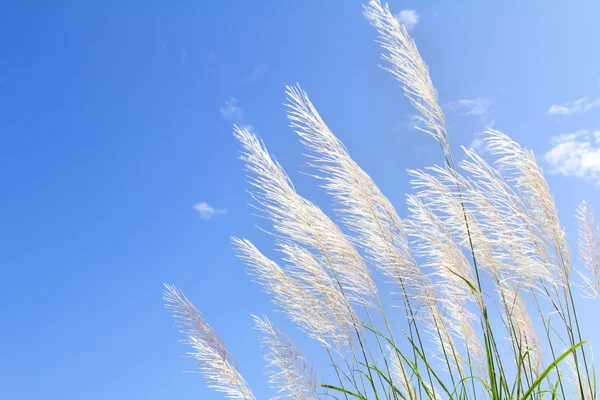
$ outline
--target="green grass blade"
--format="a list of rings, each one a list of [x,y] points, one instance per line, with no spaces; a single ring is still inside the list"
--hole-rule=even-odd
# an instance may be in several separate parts
[[[529,398],[533,393],[535,389],[539,386],[544,379],[556,366],[573,352],[579,347],[586,343],[585,341],[578,343],[573,346],[566,351],[549,365],[545,370],[530,387],[521,399],[521,400],[525,400]]]
[[[348,390],[335,386],[326,384],[322,384],[318,386],[321,387],[337,391],[351,396],[362,400],[367,400],[367,398],[357,393],[352,392]]]

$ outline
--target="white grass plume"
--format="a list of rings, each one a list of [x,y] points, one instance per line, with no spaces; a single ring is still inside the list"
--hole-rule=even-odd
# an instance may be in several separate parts
[[[436,214],[418,197],[409,194],[407,202],[409,206],[410,219],[407,225],[408,234],[415,239],[413,243],[416,253],[424,259],[422,267],[433,269],[432,275],[436,277],[435,284],[439,291],[443,292],[450,303],[465,300],[478,302],[470,286],[477,287],[473,270],[458,244],[455,241],[451,231],[441,218]]]
[[[210,327],[203,316],[198,310],[185,296],[182,291],[171,285],[165,284],[164,299],[167,310],[171,312],[181,331],[187,338],[182,341],[191,347],[192,351],[187,353],[198,365],[208,386],[220,392],[224,393],[227,398],[234,399],[255,400],[254,395],[241,375],[237,370],[234,358],[226,349],[217,332]]]
[[[542,251],[548,255],[553,254],[547,262],[549,271],[555,276],[559,284],[566,286],[569,278],[570,254],[565,232],[560,222],[557,209],[554,200],[544,176],[543,171],[536,161],[533,152],[524,148],[505,134],[496,130],[488,130],[485,137],[490,153],[501,157],[495,162],[503,167],[505,171],[510,174],[521,194],[527,211],[538,230],[538,234],[546,248]]]
[[[596,223],[593,211],[584,200],[578,208],[576,216],[579,228],[578,233],[578,247],[580,260],[584,267],[584,270],[578,270],[580,277],[578,284],[585,297],[600,300],[600,228]]]
[[[571,388],[576,399],[583,400],[596,400],[597,397],[593,390],[589,385],[585,379],[581,379],[581,384],[580,384],[578,368],[582,368],[581,364],[578,366],[577,363],[574,356],[571,355],[565,359],[570,375],[566,378],[570,384]]]
[[[460,246],[469,253],[473,250],[478,267],[497,280],[502,279],[508,267],[499,257],[502,253],[496,249],[500,242],[494,239],[499,235],[498,231],[505,227],[506,221],[499,216],[499,212],[494,207],[487,192],[478,187],[478,183],[468,179],[464,176],[447,168],[435,166],[426,169],[427,172],[419,170],[408,170],[413,178],[411,182],[415,188],[419,190],[417,196],[425,202],[429,208],[442,218],[445,226]],[[494,226],[489,222],[490,216],[494,217]],[[506,234],[501,237],[506,240]],[[506,228],[511,233],[512,229]],[[456,189],[460,187],[460,192]]]
[[[345,223],[357,236],[354,242],[364,248],[370,261],[385,274],[402,284],[402,288],[411,300],[424,307],[423,315],[418,318],[426,320],[436,342],[451,354],[455,353],[453,341],[442,324],[445,319],[437,308],[435,291],[428,277],[424,276],[414,259],[405,232],[403,223],[393,206],[371,179],[350,156],[344,146],[329,129],[304,91],[298,87],[287,87],[288,103],[288,115],[292,126],[308,149],[312,151],[310,158],[310,165],[316,167],[324,175],[317,177],[326,180],[325,188],[333,195]],[[441,334],[437,331],[441,331],[442,342],[438,342]]]
[[[405,28],[390,11],[388,5],[383,6],[379,0],[370,0],[365,9],[365,14],[367,18],[380,34],[380,44],[388,52],[381,57],[391,65],[386,69],[390,72],[401,82],[405,94],[419,113],[418,118],[423,124],[423,128],[417,128],[431,135],[440,143],[445,155],[449,155],[449,147],[444,114],[439,105],[437,92],[432,82],[427,65],[423,61],[414,41],[409,35]]]
[[[472,149],[463,148],[466,154],[466,158],[460,162],[460,167],[471,176],[462,180],[463,198],[465,202],[477,216],[479,225],[486,236],[493,250],[494,259],[501,264],[499,272],[510,275],[511,279],[522,281],[529,286],[535,286],[536,281],[543,279],[554,286],[556,269],[552,267],[548,257],[542,250],[545,246],[534,221],[528,213],[527,208],[522,198],[505,180],[501,174]]]
[[[287,314],[289,318],[311,337],[319,341],[329,347],[331,342],[342,345],[349,343],[349,337],[345,323],[347,319],[346,310],[342,304],[334,303],[329,298],[320,298],[313,288],[293,277],[273,261],[266,257],[250,242],[244,239],[232,238],[232,242],[239,258],[243,260],[248,267],[248,273],[256,277],[258,282],[263,288],[265,292],[273,296],[272,301],[277,305]]]
[[[351,157],[342,143],[327,126],[305,92],[299,86],[293,87],[288,86],[286,92],[288,99],[288,117],[302,142],[312,153],[309,157],[311,166],[316,167],[323,175],[317,177],[326,181],[325,188],[334,197],[345,224],[356,235],[354,242],[365,250],[368,258],[372,264],[397,283],[401,282],[403,287],[414,300],[418,293],[428,292],[427,287],[432,285],[422,274],[413,258],[404,229],[404,224],[391,203],[383,194],[372,179]]]
[[[406,368],[400,364],[400,361],[396,353],[396,350],[394,350],[388,346],[386,351],[388,352],[387,357],[389,361],[391,377],[394,385],[403,394],[404,398],[413,399],[418,398],[415,392],[415,390],[411,382],[408,378],[406,374]]]
[[[302,283],[305,292],[318,298],[320,305],[326,309],[327,314],[326,316],[336,328],[337,333],[336,342],[344,344],[354,342],[349,330],[358,326],[358,318],[353,309],[333,280],[330,275],[328,275],[323,266],[324,262],[306,249],[296,245],[280,244],[280,250],[285,256],[285,260],[288,264],[288,274]]]
[[[369,298],[377,298],[377,288],[365,263],[355,248],[337,225],[314,204],[297,194],[289,178],[281,167],[270,155],[263,144],[249,131],[235,126],[234,136],[239,140],[243,148],[241,159],[245,161],[250,183],[256,188],[252,194],[265,216],[273,222],[275,231],[279,240],[284,243],[297,243],[321,253],[327,261],[327,265],[347,296],[356,303],[367,303]]]
[[[255,324],[255,328],[262,333],[261,340],[262,344],[270,350],[265,356],[265,360],[268,362],[270,379],[269,381],[278,391],[278,395],[271,399],[276,399],[315,400],[320,399],[317,394],[316,379],[312,366],[308,364],[301,352],[292,342],[286,334],[276,329],[267,317],[262,317],[253,316]]]
[[[458,371],[463,375],[463,369],[457,349],[448,332],[452,332],[463,341],[472,339],[472,322],[475,316],[468,310],[468,302],[479,304],[480,300],[472,291],[471,287],[477,287],[472,268],[444,222],[417,197],[409,194],[408,201],[410,217],[407,223],[407,231],[410,236],[416,238],[413,242],[416,254],[423,258],[422,267],[432,269],[431,275],[436,289],[436,299],[443,307],[442,312],[432,308],[432,314],[426,320],[433,318],[433,322],[428,322],[429,326],[440,349],[444,354],[454,360]],[[482,353],[477,349],[478,341],[471,346],[474,350],[474,355],[478,356]],[[442,327],[441,338],[434,334]]]
[[[432,174],[421,171],[411,171],[413,186],[419,189],[418,196],[426,200],[429,207],[445,217],[444,221],[466,250],[470,249],[464,218],[468,219],[470,236],[472,240],[477,265],[490,275],[497,287],[497,291],[501,300],[504,318],[511,339],[516,350],[516,361],[528,351],[527,360],[532,370],[537,374],[541,360],[539,342],[527,309],[512,278],[516,269],[520,272],[528,267],[524,260],[530,261],[522,254],[518,254],[512,242],[522,243],[526,239],[514,236],[515,226],[507,226],[511,214],[505,216],[492,205],[494,194],[486,192],[485,187],[477,187],[476,183],[468,180],[460,174],[450,172],[447,168],[433,167],[428,169]],[[471,323],[467,321],[456,325],[461,326],[467,343],[474,343],[476,336]],[[471,348],[475,354],[475,359],[478,363],[480,372],[485,370],[485,362],[481,346],[476,345]],[[484,180],[498,188],[492,192],[504,192],[503,181],[497,179],[493,171],[486,171],[491,174]],[[513,270],[505,261],[506,253],[521,260]],[[461,189],[460,199],[466,207],[461,206],[458,194],[451,192],[459,184]],[[507,192],[500,196],[503,201],[507,201],[511,191]],[[462,319],[465,314],[458,310],[453,314]],[[479,168],[476,173],[480,176],[486,173]],[[477,163],[485,162],[481,159],[475,159]],[[519,246],[518,251],[523,251],[523,247]],[[540,274],[546,273],[545,269]]]
[[[426,320],[436,343],[440,336],[436,331],[448,331],[441,324],[443,317],[434,318],[432,314],[441,315],[438,309],[435,290],[429,278],[422,273],[414,258],[408,242],[403,222],[390,202],[383,194],[369,175],[353,160],[344,146],[328,127],[306,94],[299,86],[293,87],[288,86],[286,91],[288,98],[288,117],[291,121],[291,125],[300,137],[303,144],[312,152],[309,156],[309,165],[317,168],[322,175],[316,177],[326,181],[325,188],[333,196],[345,224],[355,235],[354,242],[365,250],[368,259],[374,266],[400,286],[401,296],[405,296],[405,306],[410,306],[410,312],[407,308],[407,318]],[[442,334],[444,348],[454,348],[451,337],[447,334]]]
[[[503,316],[506,325],[510,332],[511,338],[516,355],[516,363],[521,362],[524,364],[522,368],[529,369],[534,377],[538,376],[543,359],[541,346],[533,323],[529,315],[525,302],[521,295],[518,287],[509,281],[504,281],[498,288],[505,304]],[[522,361],[518,357],[523,357]]]

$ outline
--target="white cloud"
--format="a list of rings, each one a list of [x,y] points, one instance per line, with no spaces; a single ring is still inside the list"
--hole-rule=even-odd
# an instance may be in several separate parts
[[[404,25],[407,30],[411,30],[418,24],[420,17],[414,10],[410,9],[400,11],[396,16],[396,19],[402,24]]]
[[[264,74],[265,72],[266,74],[267,68],[264,66],[260,66],[256,68],[247,76],[246,75],[245,82],[250,82],[258,78]]]
[[[486,132],[491,129],[495,126],[496,122],[495,120],[491,120],[485,124],[484,129],[473,134],[474,139],[472,141],[469,147],[474,150],[481,155],[485,154],[489,150],[487,142],[483,138]]]
[[[202,220],[208,220],[215,216],[219,215],[223,215],[227,214],[227,209],[216,209],[211,206],[205,202],[201,202],[194,205],[193,209],[197,211],[199,215]]]
[[[575,176],[585,180],[600,185],[600,131],[592,132],[585,130],[581,130],[573,133],[565,134],[556,136],[551,139],[552,149],[545,154],[544,159],[552,167],[551,172],[566,176]]]
[[[451,102],[447,104],[446,108],[451,112],[458,112],[466,116],[470,116],[475,115],[479,116],[483,115],[488,111],[492,104],[491,98],[483,97],[477,97],[479,98],[466,99],[462,99]]]
[[[570,115],[571,113],[571,109],[565,106],[556,105],[552,105],[547,112],[547,114],[554,115]]]
[[[581,139],[585,139],[589,137],[589,132],[586,130],[580,130],[572,133],[562,134],[558,135],[551,138],[551,144],[554,146],[565,143],[577,141]]]
[[[480,137],[476,137],[471,143],[469,147],[474,150],[478,153],[483,154],[486,150],[486,145],[485,141],[481,138]]]
[[[229,97],[229,99],[222,104],[220,108],[220,112],[223,117],[231,121],[239,120],[242,116],[242,112],[238,104],[238,99],[234,97]]]
[[[600,107],[600,98],[594,99],[590,97],[584,97],[574,101],[570,103],[556,104],[551,105],[547,112],[548,115],[559,115],[563,116],[576,115],[582,115],[586,113],[595,108]]]

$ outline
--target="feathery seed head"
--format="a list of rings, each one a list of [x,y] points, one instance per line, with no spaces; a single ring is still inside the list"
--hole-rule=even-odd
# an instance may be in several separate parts
[[[544,257],[550,257],[545,261],[552,276],[556,276],[557,284],[566,285],[570,275],[570,254],[565,232],[560,222],[557,209],[552,195],[543,174],[543,170],[538,165],[532,152],[522,147],[516,142],[503,133],[495,130],[488,130],[486,140],[491,153],[500,157],[496,162],[510,174],[520,192],[531,220],[534,224],[533,229],[537,229],[537,234],[540,240],[536,243],[544,249],[539,252]]]
[[[288,398],[298,400],[318,400],[316,382],[316,378],[312,368],[307,362],[300,351],[283,332],[276,329],[273,325],[266,317],[262,317],[252,316],[255,322],[255,326],[262,334],[261,340],[264,346],[269,349],[269,353],[265,355],[265,360],[267,361],[270,368],[269,374],[270,378],[269,382],[275,386],[273,387],[278,389],[278,395],[272,399],[279,399]]]
[[[422,59],[414,41],[409,35],[404,27],[391,12],[388,5],[383,6],[379,0],[371,0],[365,8],[365,14],[367,18],[380,34],[380,45],[388,52],[381,57],[391,65],[386,69],[393,74],[402,85],[406,96],[418,112],[418,119],[423,123],[423,128],[417,128],[434,137],[440,143],[445,155],[449,155],[449,145],[445,125],[445,118],[438,101],[438,96],[431,79],[428,68]]]
[[[227,398],[234,399],[255,400],[254,395],[241,375],[236,368],[236,363],[233,357],[226,349],[218,333],[209,326],[204,317],[198,310],[185,296],[182,291],[171,285],[165,284],[164,299],[167,310],[171,312],[181,331],[187,337],[183,342],[190,346],[193,350],[187,354],[195,360],[203,374],[205,380],[209,387],[225,394]]]
[[[244,239],[232,238],[238,257],[244,261],[248,267],[248,273],[256,277],[258,283],[263,287],[264,291],[273,296],[273,302],[280,307],[287,314],[289,318],[311,337],[329,347],[328,339],[337,344],[346,344],[348,337],[346,325],[344,325],[346,314],[340,315],[343,309],[337,308],[339,304],[334,304],[319,297],[318,288],[311,287],[292,276],[273,261],[266,257],[250,242]]]
[[[382,193],[370,176],[352,159],[344,146],[326,125],[306,94],[300,87],[287,87],[288,103],[288,115],[292,126],[300,136],[302,143],[312,152],[310,156],[310,165],[316,167],[323,175],[318,177],[325,181],[325,188],[333,196],[345,224],[356,235],[354,242],[365,250],[369,261],[397,283],[401,283],[403,288],[411,298],[411,291],[422,289],[425,284],[425,280],[417,266],[410,250],[402,221],[391,203]]]
[[[242,159],[246,162],[246,167],[249,172],[249,179],[255,190],[252,195],[265,215],[272,221],[279,240],[283,243],[296,243],[321,253],[327,262],[327,266],[342,286],[346,294],[352,301],[362,304],[368,303],[370,298],[377,297],[377,288],[364,261],[355,248],[337,225],[316,206],[296,193],[288,177],[278,163],[273,160],[262,143],[251,132],[235,127],[235,136],[239,139],[243,149]]]
[[[600,228],[596,223],[593,211],[584,200],[579,207],[576,216],[579,228],[578,233],[578,247],[580,260],[584,267],[584,270],[577,270],[580,279],[577,283],[585,297],[600,299]]]

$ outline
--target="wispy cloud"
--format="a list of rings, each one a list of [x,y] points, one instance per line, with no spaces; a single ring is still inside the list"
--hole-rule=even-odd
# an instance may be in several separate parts
[[[446,105],[446,109],[451,112],[456,112],[466,116],[479,116],[483,115],[488,111],[492,104],[492,99],[485,97],[479,97],[475,98],[467,99],[467,98],[454,101],[451,102]]]
[[[223,117],[231,121],[235,121],[239,120],[242,116],[242,112],[239,106],[239,102],[237,98],[233,97],[229,97],[220,107],[220,112]]]
[[[267,69],[265,66],[260,66],[256,68],[253,71],[245,77],[244,81],[248,83],[249,82],[253,81],[261,76],[266,73]]]
[[[478,153],[484,153],[486,150],[486,145],[484,140],[480,137],[475,137],[472,141],[469,147],[474,150]]]
[[[188,54],[186,49],[184,48],[182,48],[180,54],[180,60],[181,64],[184,64],[186,62]]]
[[[495,124],[495,120],[491,118],[492,116],[489,111],[493,103],[492,99],[488,97],[477,97],[475,98],[464,98],[447,103],[444,107],[449,113],[455,113],[464,116],[477,116],[483,123],[483,129],[473,133],[473,139],[469,147],[476,151],[477,153],[482,154],[487,153],[487,145],[483,138],[485,131],[493,128]]]
[[[222,117],[232,122],[241,128],[249,131],[254,132],[254,128],[252,125],[245,123],[245,119],[242,111],[239,105],[238,99],[234,97],[230,97],[220,106],[220,112]]]
[[[548,115],[559,115],[563,116],[578,115],[582,115],[586,113],[595,108],[600,107],[600,98],[595,99],[591,97],[583,97],[570,103],[556,104],[551,105],[547,112]]]
[[[592,132],[585,130],[581,130],[576,132],[555,136],[551,139],[552,149],[545,154],[544,159],[552,167],[550,172],[566,176],[575,176],[585,180],[596,184],[600,184],[600,131]]]
[[[415,11],[411,9],[401,10],[396,16],[396,19],[402,24],[404,25],[406,29],[410,31],[415,28],[418,23],[420,19],[419,14]]]
[[[194,205],[193,209],[197,211],[199,215],[202,220],[209,220],[214,217],[218,215],[223,215],[227,214],[227,209],[216,209],[211,206],[205,202],[201,202]]]
[[[475,132],[473,135],[473,139],[469,147],[476,151],[478,153],[482,155],[488,151],[488,147],[487,143],[483,138],[487,130],[491,129],[496,125],[496,121],[492,119],[486,123],[482,131]]]

